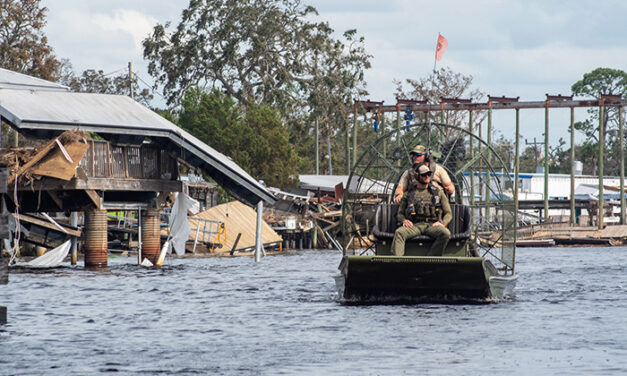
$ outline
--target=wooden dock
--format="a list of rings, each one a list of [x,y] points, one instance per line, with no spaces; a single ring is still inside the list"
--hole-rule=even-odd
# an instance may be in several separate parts
[[[549,223],[545,224],[535,225],[518,229],[518,237],[519,241],[526,241],[530,243],[534,241],[547,240],[553,240],[557,246],[563,245],[596,246],[610,246],[627,244],[627,225],[609,225],[602,229],[599,229],[595,226],[571,226],[567,223]]]

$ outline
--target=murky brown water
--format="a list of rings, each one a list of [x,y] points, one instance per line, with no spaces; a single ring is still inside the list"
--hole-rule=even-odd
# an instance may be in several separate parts
[[[559,248],[551,249],[520,249],[517,255],[519,280],[514,301],[483,305],[343,306],[336,301],[333,277],[342,255],[335,251],[307,251],[266,257],[257,265],[250,258],[172,259],[161,269],[139,269],[131,258],[110,258],[108,270],[99,272],[69,267],[43,272],[12,271],[9,285],[0,286],[0,305],[8,306],[10,324],[0,327],[0,375],[91,375],[98,374],[137,375],[171,374],[180,375],[315,375],[492,374],[535,375],[554,374],[599,375],[627,373],[627,248]]]

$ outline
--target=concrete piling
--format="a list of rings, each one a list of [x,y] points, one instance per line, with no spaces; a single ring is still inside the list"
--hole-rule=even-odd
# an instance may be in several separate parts
[[[142,260],[147,259],[154,265],[155,265],[160,254],[161,249],[160,240],[160,209],[149,209],[145,211],[142,211],[141,224],[142,225],[141,232],[141,238]]]
[[[108,248],[107,241],[107,224],[106,211],[101,209],[97,209],[85,212],[85,267],[106,267],[107,265]]]

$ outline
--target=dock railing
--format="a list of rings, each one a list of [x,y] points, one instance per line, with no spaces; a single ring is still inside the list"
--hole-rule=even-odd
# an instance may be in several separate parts
[[[192,253],[195,253],[198,242],[201,242],[207,245],[211,244],[210,252],[213,253],[216,246],[221,247],[226,241],[226,231],[224,222],[220,221],[206,219],[195,217],[189,218],[191,230],[191,234],[194,238]]]

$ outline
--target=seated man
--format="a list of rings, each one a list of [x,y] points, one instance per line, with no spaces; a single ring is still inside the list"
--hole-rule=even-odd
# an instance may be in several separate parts
[[[441,256],[452,234],[446,226],[452,220],[452,211],[448,200],[443,191],[430,184],[432,173],[427,166],[421,165],[418,169],[418,180],[403,197],[398,209],[397,218],[402,224],[395,232],[392,245],[392,253],[397,256],[403,256],[405,252],[405,245],[406,239],[422,234],[435,238],[428,255]]]
[[[394,203],[398,203],[410,184],[410,175],[409,173],[412,168],[416,168],[421,164],[428,166],[433,175],[432,180],[433,185],[440,189],[444,189],[449,196],[453,195],[455,190],[454,186],[448,174],[444,168],[427,158],[426,150],[423,145],[417,145],[410,153],[412,159],[413,165],[410,169],[406,170],[401,176],[398,183],[393,200]]]

